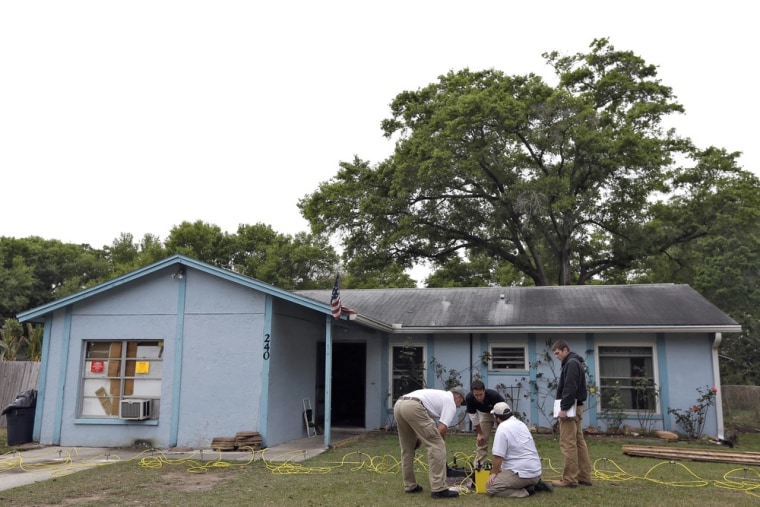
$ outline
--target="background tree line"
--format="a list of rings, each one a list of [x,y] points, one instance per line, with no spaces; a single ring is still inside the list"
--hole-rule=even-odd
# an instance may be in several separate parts
[[[358,158],[340,163],[336,175],[297,203],[312,232],[281,236],[265,224],[241,225],[236,234],[223,233],[217,226],[199,222],[176,225],[164,242],[149,234],[137,242],[127,233],[100,250],[38,238],[0,238],[0,311],[6,317],[178,253],[289,289],[330,288],[336,268],[341,267],[343,288],[412,287],[408,269],[422,262],[430,268],[426,286],[614,284],[671,282],[689,284],[744,326],[743,334],[723,337],[721,368],[724,383],[758,383],[760,376],[755,358],[759,356],[758,307],[760,180],[736,164],[739,155],[714,146],[700,147],[663,125],[670,116],[685,112],[672,90],[657,78],[657,69],[632,52],[616,50],[605,38],[592,41],[588,52],[565,56],[555,52],[543,54],[555,77],[552,83],[534,74],[511,76],[497,70],[450,72],[422,89],[400,92],[390,104],[391,115],[381,123],[383,135],[397,141],[393,155],[375,164]],[[341,255],[330,245],[336,239]]]

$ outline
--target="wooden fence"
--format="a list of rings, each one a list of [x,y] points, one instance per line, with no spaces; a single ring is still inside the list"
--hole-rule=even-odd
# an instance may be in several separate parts
[[[37,389],[40,366],[40,362],[14,361],[0,361],[0,411],[15,400],[18,394],[31,389]],[[0,417],[0,428],[5,428],[7,425],[6,417]]]
[[[752,421],[756,422],[760,421],[760,386],[724,385],[722,389],[723,409],[725,420]]]

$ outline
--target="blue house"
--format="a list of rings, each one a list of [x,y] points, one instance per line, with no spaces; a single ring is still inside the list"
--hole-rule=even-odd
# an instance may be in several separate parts
[[[19,321],[45,324],[33,438],[46,445],[124,447],[142,444],[157,447],[207,448],[214,438],[245,432],[260,432],[265,447],[306,436],[304,409],[311,406],[328,447],[332,427],[379,428],[393,426],[392,405],[397,397],[418,385],[442,388],[454,381],[468,386],[474,376],[511,397],[513,408],[537,426],[551,426],[552,382],[560,370],[550,351],[550,343],[561,338],[586,359],[592,393],[585,422],[605,430],[613,418],[610,396],[616,393],[626,425],[680,431],[668,409],[694,406],[700,388],[720,387],[717,352],[723,333],[741,332],[739,325],[688,286],[671,284],[654,285],[341,290],[343,304],[353,310],[336,319],[331,314],[330,291],[288,291],[178,254],[128,274],[18,315]],[[722,414],[713,408],[705,425],[704,433],[723,436]]]

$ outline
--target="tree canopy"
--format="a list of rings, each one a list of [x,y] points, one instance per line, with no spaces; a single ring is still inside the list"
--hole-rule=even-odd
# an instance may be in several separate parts
[[[684,223],[668,212],[667,199],[677,196],[697,166],[702,170],[736,172],[735,155],[715,150],[698,151],[691,142],[662,127],[664,118],[684,111],[671,90],[657,79],[657,69],[630,51],[618,51],[605,39],[594,40],[588,53],[562,56],[555,52],[543,55],[556,74],[557,84],[553,87],[536,75],[510,76],[496,70],[450,72],[422,89],[399,93],[391,104],[391,117],[381,122],[384,135],[397,140],[393,155],[374,166],[356,156],[352,162],[341,162],[337,175],[298,203],[314,232],[341,235],[345,261],[359,267],[393,262],[407,268],[422,260],[432,261],[434,266],[450,270],[457,264],[492,260],[484,283],[495,283],[505,264],[513,267],[514,282],[541,285],[581,284],[637,269],[642,261],[705,234],[700,224]]]
[[[163,243],[158,236],[147,234],[137,242],[131,234],[123,233],[109,246],[97,250],[88,245],[66,244],[56,240],[48,240],[37,237],[21,238],[0,237],[0,318],[11,318],[20,312],[49,302],[156,262],[177,253],[291,290],[302,289],[331,288],[338,265],[338,255],[325,237],[302,232],[293,236],[275,232],[270,226],[260,223],[253,225],[240,224],[236,234],[223,233],[218,226],[200,221],[184,222],[174,227]]]

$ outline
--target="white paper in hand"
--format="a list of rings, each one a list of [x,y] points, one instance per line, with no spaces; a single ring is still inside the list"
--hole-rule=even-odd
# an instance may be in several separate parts
[[[557,399],[554,403],[553,412],[553,417],[558,418],[561,410],[560,406],[561,400]],[[576,403],[566,412],[567,417],[575,417],[576,413]]]

